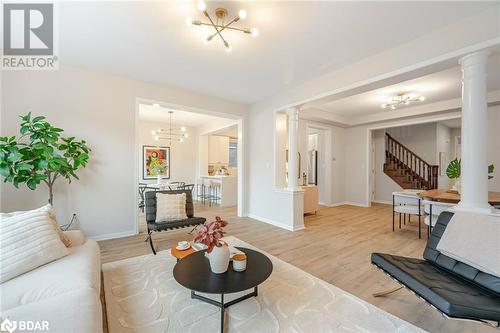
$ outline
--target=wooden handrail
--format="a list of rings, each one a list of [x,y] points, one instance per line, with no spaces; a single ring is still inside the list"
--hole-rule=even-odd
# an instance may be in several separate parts
[[[392,137],[389,133],[385,133],[387,137],[388,137],[392,140],[398,145],[402,147],[402,148],[410,153],[430,166],[432,164],[425,162],[425,160],[415,153],[410,149],[403,144],[401,143],[397,140]]]
[[[438,166],[430,164],[407,147],[395,139],[388,133],[386,133],[386,163],[391,162],[396,164],[407,173],[409,173],[409,176],[416,179],[422,186],[428,189],[437,188],[438,172]]]

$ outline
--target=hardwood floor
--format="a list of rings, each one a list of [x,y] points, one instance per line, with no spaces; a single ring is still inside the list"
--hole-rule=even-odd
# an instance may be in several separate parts
[[[397,286],[390,278],[371,265],[369,256],[373,252],[383,252],[421,258],[426,241],[426,229],[422,228],[423,239],[418,239],[418,224],[416,219],[392,233],[391,214],[391,205],[374,204],[371,208],[363,208],[346,205],[332,208],[321,207],[317,215],[305,216],[306,230],[291,232],[248,218],[237,218],[235,208],[209,208],[197,205],[195,209],[196,215],[213,219],[217,214],[228,221],[227,234],[235,236],[311,274],[351,293],[405,320],[430,332],[499,332],[487,325],[471,322],[446,319],[407,290],[401,290],[386,297],[374,298],[373,293]],[[99,242],[103,263],[151,253],[149,244],[144,242],[145,234]],[[157,233],[152,236],[159,251],[165,250],[175,245],[178,241],[190,239],[189,228]]]

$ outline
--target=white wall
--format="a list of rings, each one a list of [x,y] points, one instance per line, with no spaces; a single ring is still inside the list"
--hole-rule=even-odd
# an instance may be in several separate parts
[[[64,134],[80,137],[87,140],[92,149],[91,159],[87,168],[79,172],[80,180],[68,186],[62,181],[57,181],[55,193],[56,208],[60,223],[65,223],[73,212],[77,212],[80,226],[88,236],[101,237],[109,237],[132,234],[135,230],[136,194],[137,167],[135,159],[136,144],[135,139],[135,115],[137,98],[159,101],[222,113],[244,115],[246,107],[216,98],[166,86],[162,86],[93,71],[62,65],[58,71],[18,71],[2,72],[1,129],[2,135],[17,135],[19,121],[18,116],[29,111],[47,116],[49,121],[66,130]],[[43,187],[32,192],[23,186],[18,191],[11,184],[2,184],[1,210],[6,211],[34,208],[46,203],[47,194]]]
[[[170,178],[168,181],[174,182],[179,181],[189,184],[194,184],[196,178],[198,141],[196,133],[196,128],[190,127],[186,127],[186,132],[189,136],[183,142],[173,141],[170,152]],[[158,146],[168,146],[169,142],[166,140],[156,141],[151,132],[160,128],[167,128],[169,124],[158,122],[152,122],[140,121],[138,128],[139,143],[137,151],[139,155],[137,159],[139,163],[138,167],[140,171],[138,177],[138,182],[149,183],[156,183],[156,180],[144,180],[142,172],[143,164],[142,158],[143,145]]]
[[[488,160],[489,164],[493,163],[495,167],[494,178],[489,181],[489,190],[492,191],[500,192],[500,106],[496,106],[488,108],[489,112],[488,131],[489,140],[488,141]]]
[[[392,128],[388,128],[387,131],[392,137],[407,147],[431,165],[436,165],[436,123],[428,123],[422,124],[408,126],[404,126]]]
[[[374,201],[382,203],[388,203],[392,202],[392,192],[401,190],[401,187],[388,176],[383,172],[383,168],[385,161],[385,136],[386,130],[382,129],[373,131],[373,138],[375,146],[375,174],[375,180],[374,184],[375,186]]]
[[[446,175],[446,169],[450,160],[451,150],[450,152],[451,136],[451,130],[450,128],[439,123],[436,123],[436,165],[439,165],[439,154],[444,153],[446,157],[444,165],[442,167],[443,170],[439,169],[438,180],[438,188],[443,189],[449,189],[452,185],[449,179]]]

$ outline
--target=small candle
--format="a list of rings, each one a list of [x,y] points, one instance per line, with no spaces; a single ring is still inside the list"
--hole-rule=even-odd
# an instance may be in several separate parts
[[[243,253],[238,253],[233,256],[233,270],[236,271],[240,272],[246,270],[247,260],[247,258],[245,254]]]

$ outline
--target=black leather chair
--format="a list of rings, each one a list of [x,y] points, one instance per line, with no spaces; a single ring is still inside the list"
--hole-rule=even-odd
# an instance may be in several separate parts
[[[156,251],[153,244],[152,237],[152,233],[181,228],[200,225],[205,223],[206,219],[202,217],[194,217],[194,209],[192,197],[192,192],[189,190],[170,190],[168,191],[149,191],[144,193],[145,197],[145,208],[148,236],[149,242],[153,253],[156,255]],[[156,195],[157,193],[176,194],[186,193],[186,211],[187,219],[172,221],[156,221],[156,210],[157,204]]]
[[[436,247],[454,213],[443,211],[440,215],[428,241],[423,255],[424,260],[374,252],[371,256],[371,262],[398,282],[434,307],[447,317],[451,318],[481,321],[498,327],[500,322],[500,278],[481,271],[466,264],[453,259],[439,252]]]

